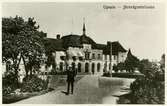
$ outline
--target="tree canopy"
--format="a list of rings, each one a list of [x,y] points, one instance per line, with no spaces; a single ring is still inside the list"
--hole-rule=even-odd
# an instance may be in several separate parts
[[[5,62],[9,60],[12,60],[13,64],[12,64],[15,71],[16,72],[17,72],[20,62],[21,58],[22,58],[24,63],[25,69],[27,72],[28,74],[28,71],[32,70],[33,67],[39,66],[40,63],[44,52],[45,51],[44,48],[43,41],[46,36],[46,33],[39,31],[39,25],[36,25],[36,21],[34,21],[34,18],[28,18],[28,20],[26,21],[21,17],[17,16],[13,18],[12,17],[6,18],[2,18],[2,52],[3,62]]]

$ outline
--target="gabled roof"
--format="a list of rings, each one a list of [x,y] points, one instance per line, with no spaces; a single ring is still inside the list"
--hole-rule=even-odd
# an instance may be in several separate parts
[[[117,41],[113,42],[112,43],[112,54],[116,55],[118,52],[126,52],[127,50],[123,48],[123,46]]]
[[[110,52],[108,46],[105,44],[96,44],[96,46],[91,47],[94,49],[98,49],[103,50],[103,54],[109,54]]]
[[[119,51],[120,52],[126,52],[127,50],[123,48],[121,44],[117,41],[113,42],[112,43],[112,53],[113,55],[117,55]],[[95,49],[99,49],[103,50],[103,54],[109,54],[110,53],[109,46],[105,44],[95,44],[97,45],[93,48]]]

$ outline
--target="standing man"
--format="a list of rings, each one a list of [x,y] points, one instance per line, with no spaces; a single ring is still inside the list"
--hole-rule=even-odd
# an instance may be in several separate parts
[[[67,84],[68,82],[67,91],[67,95],[68,95],[70,91],[70,86],[71,88],[71,94],[73,94],[74,84],[75,79],[74,79],[76,75],[76,73],[74,69],[73,71],[71,65],[67,71]]]

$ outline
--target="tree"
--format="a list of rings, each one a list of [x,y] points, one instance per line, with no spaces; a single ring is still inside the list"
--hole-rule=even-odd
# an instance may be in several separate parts
[[[22,58],[24,63],[26,74],[27,77],[28,75],[28,73],[32,74],[32,72],[39,68],[40,64],[43,59],[42,57],[44,53],[45,49],[44,51],[43,41],[46,36],[46,33],[43,32],[38,30],[39,29],[39,25],[36,25],[36,21],[34,21],[34,18],[28,18],[28,21],[26,21],[21,17],[16,16],[15,18],[9,17],[11,18],[2,18],[2,52],[3,62],[5,62],[8,60],[12,60],[13,64],[12,65],[15,71],[15,73],[17,76],[19,65]]]
[[[165,102],[165,84],[164,77],[165,75],[160,71],[159,70],[159,66],[158,68],[156,62],[149,62],[149,60],[148,59],[144,59],[140,61],[140,65],[142,63],[143,66],[141,67],[143,75],[145,76],[137,77],[136,79],[132,84],[131,82],[130,89],[132,91],[122,97],[124,98],[120,98],[118,101],[119,103],[124,104],[126,103],[131,104],[164,104]]]
[[[117,65],[114,64],[113,66],[113,70],[117,73],[118,72],[118,68]]]
[[[133,72],[136,67],[138,67],[139,60],[136,56],[132,55],[131,50],[129,49],[126,60],[125,61],[125,69],[129,72]]]
[[[141,73],[145,74],[146,73],[145,70],[150,69],[152,67],[152,63],[147,59],[142,59],[139,63],[138,68]]]
[[[125,63],[124,62],[120,62],[120,64],[119,62],[117,66],[118,70],[123,71],[121,70],[125,70]]]
[[[164,53],[161,57],[160,66],[161,69],[164,73],[165,69],[165,55]]]

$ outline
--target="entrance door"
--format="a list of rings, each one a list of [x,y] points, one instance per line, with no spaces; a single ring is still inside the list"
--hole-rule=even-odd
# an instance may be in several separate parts
[[[78,63],[78,72],[81,72],[81,63]]]
[[[85,65],[85,72],[88,73],[89,71],[89,64],[87,62]]]
[[[95,65],[96,64],[92,63],[92,74],[94,74],[95,70]]]

